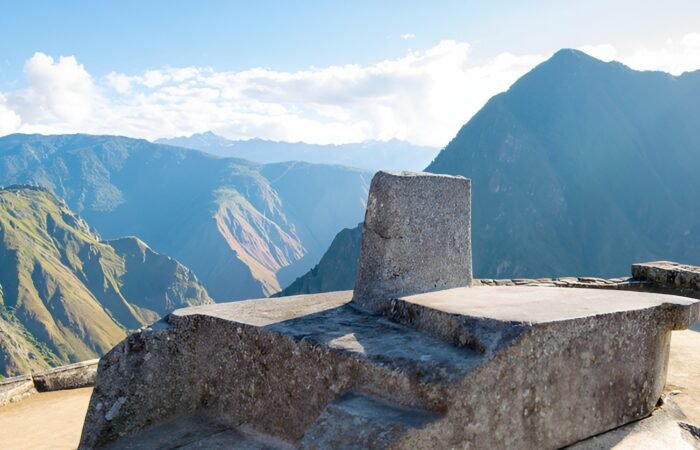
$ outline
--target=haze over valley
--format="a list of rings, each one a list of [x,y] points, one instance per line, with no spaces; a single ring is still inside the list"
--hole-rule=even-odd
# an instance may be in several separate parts
[[[123,8],[113,3],[48,3],[39,8],[12,7],[15,15],[3,22],[0,67],[0,376],[18,375],[102,355],[124,337],[181,307],[288,295],[353,289],[370,183],[378,170],[423,171],[471,178],[474,277],[491,279],[572,276],[616,277],[628,275],[631,262],[670,259],[700,265],[700,8],[688,0],[674,0],[675,8],[631,1],[593,3],[566,8],[560,5],[484,4],[476,16],[471,2],[446,2],[435,5],[364,3],[261,6],[239,2],[175,5],[157,0]]]

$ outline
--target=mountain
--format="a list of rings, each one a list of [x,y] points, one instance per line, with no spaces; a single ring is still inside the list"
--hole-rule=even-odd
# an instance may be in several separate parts
[[[509,90],[490,99],[427,168],[428,172],[462,175],[472,179],[472,234],[475,277],[506,278],[581,275],[608,277],[628,273],[630,262],[649,260],[677,260],[693,264],[700,264],[700,126],[700,71],[674,76],[660,72],[637,72],[617,62],[604,63],[576,50],[562,50],[517,81]],[[330,290],[347,287],[347,279],[337,285],[316,278],[305,290],[316,293],[318,286]],[[338,255],[348,266],[355,263],[357,249],[348,249],[346,254]],[[326,273],[323,266],[334,267],[341,263],[327,260],[315,272]]]
[[[151,143],[147,141],[113,136],[65,135],[51,136],[14,134],[0,139],[0,184],[31,183],[47,187],[61,197],[105,237],[112,238],[128,235],[139,236],[157,251],[172,256],[195,272],[213,299],[232,300],[265,296],[278,291],[317,262],[339,229],[355,224],[362,218],[371,174],[356,169],[296,162],[261,164],[233,158],[219,158],[199,151]]]
[[[315,267],[302,276],[297,278],[294,282],[275,296],[285,296],[301,294],[353,289],[356,274],[358,265],[362,232],[362,224],[350,229],[343,229],[336,235],[329,248]]]
[[[188,137],[179,137],[168,139],[160,139],[154,142],[201,150],[220,157],[235,157],[263,163],[272,163],[290,161],[301,161],[313,163],[342,165],[372,171],[391,169],[402,170],[420,170],[430,163],[438,153],[439,149],[430,147],[420,146],[397,140],[381,141],[368,141],[360,143],[336,145],[319,145],[300,142],[294,143],[256,139],[232,141],[208,131]]]
[[[129,237],[105,242],[60,199],[46,189],[28,186],[14,186],[0,189],[0,376],[20,374],[53,366],[100,356],[125,337],[128,331],[153,322],[174,308],[211,302],[205,290],[191,271],[173,259],[155,252],[137,238]]]

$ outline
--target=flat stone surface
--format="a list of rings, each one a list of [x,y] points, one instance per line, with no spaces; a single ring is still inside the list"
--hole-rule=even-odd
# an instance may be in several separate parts
[[[349,393],[329,405],[310,429],[305,433],[304,437],[296,446],[302,449],[331,448],[335,449],[358,448],[369,449],[390,447],[395,441],[399,440],[411,431],[425,427],[440,419],[439,415],[428,411],[411,408],[407,408],[397,404],[355,393]]]
[[[583,288],[571,289],[531,286],[510,286],[488,287],[457,288],[436,292],[403,297],[399,300],[456,315],[486,318],[507,322],[542,323],[573,319],[657,307],[664,304],[686,307],[690,305],[688,321],[683,328],[687,328],[697,321],[700,305],[697,300],[683,297],[659,294]]]
[[[368,312],[350,304],[351,291],[337,293],[290,297],[275,299],[261,299],[224,304],[204,305],[173,311],[170,319],[176,322],[182,316],[203,315],[261,327],[268,331],[288,336],[298,341],[319,345],[341,352],[352,354],[366,359],[372,363],[388,367],[392,370],[420,373],[422,380],[451,379],[464,375],[480,361],[481,355],[470,349],[457,347],[413,329],[391,321],[381,315]]]
[[[348,292],[201,306],[174,311],[167,320],[131,336],[102,358],[94,394],[87,417],[80,447],[91,448],[117,441],[167,419],[204,412],[217,418],[232,435],[243,425],[297,447],[332,448],[356,441],[357,447],[394,448],[448,448],[477,442],[488,448],[554,449],[648,416],[663,391],[672,329],[684,327],[698,316],[697,300],[665,295],[616,291],[522,286],[459,288],[384,301],[385,316],[370,312],[352,303]]]
[[[205,315],[255,326],[261,327],[333,309],[349,303],[352,298],[352,291],[340,291],[334,292],[310,295],[302,295],[276,298],[247,300],[235,302],[210,304],[178,309],[171,313],[171,319],[176,320],[180,317],[195,315]]]
[[[203,449],[201,450],[229,449],[234,448],[238,450],[286,450],[294,448],[289,444],[242,427],[231,428],[219,421],[214,417],[201,413],[195,413],[168,421],[148,428],[139,433],[128,437],[105,447],[109,450],[167,450],[171,449],[186,450]]]
[[[359,265],[354,291],[354,301],[373,311],[380,311],[386,304],[381,300],[398,296],[472,285],[471,224],[471,181],[467,178],[423,173],[399,172],[387,172],[379,171],[374,177],[371,184],[364,223]]]

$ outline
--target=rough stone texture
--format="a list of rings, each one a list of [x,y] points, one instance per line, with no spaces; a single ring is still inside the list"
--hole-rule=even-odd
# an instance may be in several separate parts
[[[94,385],[99,359],[94,359],[55,368],[39,373],[33,375],[33,380],[37,391],[41,392],[88,387]]]
[[[19,401],[37,392],[33,382],[31,376],[28,375],[24,376],[18,376],[0,380],[0,407],[7,405],[7,404]]]
[[[287,443],[261,434],[249,429],[244,426],[231,428],[214,416],[207,414],[195,413],[167,421],[142,432],[106,446],[108,450],[168,450],[172,449],[185,450],[202,450],[231,449],[234,442],[236,450],[288,450],[294,448]]]
[[[671,329],[683,328],[697,320],[700,309],[696,300],[657,294],[602,290],[515,286],[461,288],[394,299],[381,307],[388,317],[365,311],[350,303],[351,292],[246,301],[189,308],[173,312],[167,320],[129,337],[102,358],[81,441],[81,449],[126,443],[128,435],[152,436],[167,419],[208,414],[229,434],[215,434],[231,448],[244,448],[251,439],[239,437],[242,425],[255,432],[256,439],[271,439],[302,448],[558,448],[649,415],[661,394],[666,373]]]
[[[465,178],[423,173],[395,172],[378,172],[372,180],[364,223],[359,265],[354,292],[354,301],[371,310],[378,311],[383,305],[381,299],[470,285],[472,281],[471,250],[471,181]]]
[[[99,359],[94,359],[77,363],[54,368],[46,371],[30,375],[26,375],[0,380],[0,407],[12,402],[16,402],[36,393],[41,392],[87,387],[94,385]]]
[[[639,281],[651,283],[655,287],[662,289],[669,289],[674,291],[679,294],[697,298],[700,298],[700,267],[680,264],[675,262],[663,261],[658,262],[638,263],[632,265],[632,274],[634,279]]]
[[[627,425],[577,443],[567,449],[572,450],[606,450],[610,449],[621,450],[656,450],[660,449],[691,450],[700,448],[700,429],[689,423],[685,415],[671,397],[664,395],[660,405],[649,418],[631,423]]]

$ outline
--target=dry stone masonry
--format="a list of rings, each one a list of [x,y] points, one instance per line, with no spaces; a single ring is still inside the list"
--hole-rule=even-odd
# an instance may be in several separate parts
[[[699,319],[700,307],[696,299],[624,289],[574,289],[545,286],[487,286],[485,281],[471,287],[469,180],[423,174],[378,173],[372,183],[356,292],[349,291],[198,306],[178,310],[154,325],[127,338],[102,358],[82,435],[80,448],[470,448],[554,449],[579,442],[579,448],[595,448],[579,441],[649,416],[657,405],[665,382],[671,331],[686,328]]]
[[[98,363],[98,359],[93,359],[54,368],[33,374],[7,378],[0,380],[0,407],[10,403],[14,403],[37,393],[86,387],[94,385]]]

